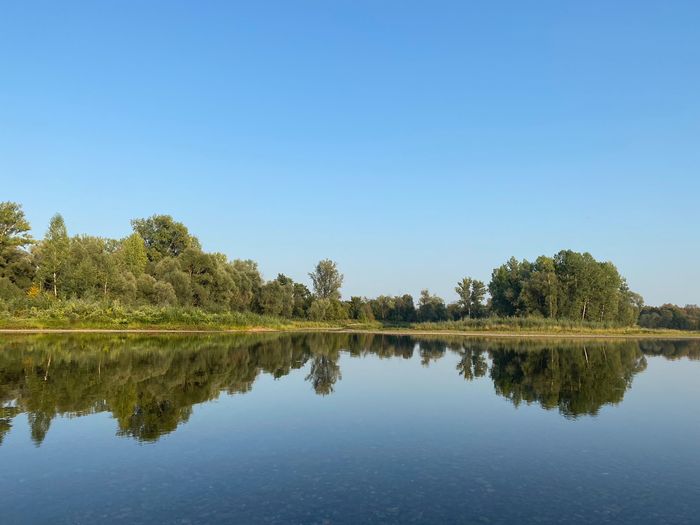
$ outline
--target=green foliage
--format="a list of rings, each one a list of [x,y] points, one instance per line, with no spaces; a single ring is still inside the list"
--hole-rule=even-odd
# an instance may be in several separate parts
[[[583,321],[614,321],[630,324],[634,324],[642,302],[641,296],[631,292],[615,266],[609,262],[598,262],[588,253],[579,253],[564,249],[552,258],[541,256],[533,263],[512,258],[503,265],[493,271],[489,289],[491,296],[491,310],[497,316],[538,316],[560,319],[579,319]]]
[[[265,284],[261,287],[259,301],[261,312],[265,314],[290,318],[294,312],[295,301],[294,292],[294,285],[293,281],[280,273],[276,279]]]
[[[421,295],[419,301],[419,307],[417,313],[418,320],[421,322],[433,322],[446,321],[448,318],[447,309],[443,299],[435,295],[431,295],[427,289],[421,290]]]
[[[486,288],[483,282],[469,277],[464,277],[457,285],[455,289],[458,295],[459,299],[457,304],[461,309],[460,313],[453,307],[455,314],[459,313],[460,318],[465,316],[469,318],[481,316],[483,312],[483,302],[486,292]]]
[[[639,317],[639,325],[646,328],[655,329],[700,330],[700,307],[693,305],[688,305],[681,307],[670,304],[665,304],[659,307],[644,307]]]
[[[0,254],[9,248],[20,248],[32,243],[33,239],[29,234],[30,226],[20,205],[13,202],[5,201],[0,203]]]
[[[58,297],[59,287],[59,283],[62,282],[69,258],[70,242],[64,220],[60,214],[56,214],[51,219],[47,233],[38,248],[37,254],[38,270],[38,276],[43,285],[48,287],[52,290],[54,297]]]
[[[135,232],[121,241],[121,244],[117,252],[119,265],[123,270],[131,272],[136,278],[145,272],[148,261],[148,256],[145,242],[139,233]]]
[[[343,276],[338,270],[335,262],[329,259],[325,259],[320,261],[313,272],[308,274],[312,281],[316,297],[320,299],[331,299],[340,300],[340,291],[343,281]]]
[[[699,341],[583,341],[485,340],[448,337],[413,337],[364,334],[312,333],[308,334],[259,334],[234,337],[213,334],[192,336],[182,335],[64,335],[6,336],[0,358],[0,443],[11,431],[18,415],[26,414],[30,435],[36,446],[42,444],[57,416],[76,417],[103,412],[111,414],[118,435],[149,443],[187,423],[194,405],[217,398],[222,392],[244,394],[251,391],[262,373],[278,379],[308,365],[308,385],[317,395],[330,395],[341,378],[342,357],[371,355],[383,358],[407,359],[417,354],[425,365],[448,357],[457,360],[455,372],[468,381],[478,378],[491,381],[496,393],[515,405],[534,402],[546,410],[557,410],[562,416],[571,419],[596,415],[604,405],[620,403],[637,375],[646,368],[646,355],[700,359]],[[198,325],[207,319],[200,310],[190,312]],[[147,308],[155,318],[174,309]],[[124,313],[116,309],[104,313],[118,317]]]
[[[165,257],[176,257],[189,248],[199,248],[199,243],[197,239],[189,234],[187,227],[183,224],[176,221],[169,215],[154,215],[146,219],[135,219],[131,221],[135,233],[139,234],[144,241],[149,260],[157,262]]]
[[[368,300],[365,298],[354,296],[347,303],[347,309],[349,318],[355,320],[366,322],[374,321],[375,317],[373,313],[372,308]]]
[[[309,311],[309,319],[316,321],[331,321],[348,319],[349,315],[346,306],[337,299],[331,298],[315,298],[311,304]]]
[[[410,294],[405,294],[401,296],[380,296],[374,299],[368,300],[364,300],[369,304],[373,317],[377,320],[385,322],[398,323],[408,323],[416,321],[417,317],[417,313],[413,298]]]
[[[334,261],[327,259],[320,261],[309,275],[313,284],[313,296],[306,286],[282,274],[265,283],[254,260],[230,260],[224,254],[204,252],[185,226],[166,214],[132,220],[134,233],[120,241],[85,235],[69,237],[63,218],[58,214],[53,217],[43,240],[34,243],[20,205],[4,201],[0,205],[0,308],[9,311],[16,307],[55,310],[57,301],[83,301],[87,304],[120,304],[124,309],[136,311],[145,306],[199,309],[207,313],[252,312],[277,318],[310,319],[320,323],[339,322],[349,319],[363,323],[379,322],[391,325],[407,325],[418,322],[470,327],[503,324],[502,318],[517,317],[523,320],[510,324],[517,329],[537,324],[536,318],[551,320],[550,330],[573,323],[579,327],[600,326],[630,326],[636,322],[643,303],[640,296],[631,291],[613,263],[596,261],[590,254],[564,250],[551,257],[541,256],[533,263],[512,258],[493,272],[488,288],[490,299],[485,304],[486,286],[480,281],[467,276],[457,284],[458,301],[449,305],[441,298],[423,290],[417,306],[410,294],[370,298],[354,297],[342,303],[340,293],[343,277]],[[658,309],[645,309],[639,323],[651,328],[700,329],[696,310],[665,305]],[[481,324],[463,323],[471,319],[485,320]]]

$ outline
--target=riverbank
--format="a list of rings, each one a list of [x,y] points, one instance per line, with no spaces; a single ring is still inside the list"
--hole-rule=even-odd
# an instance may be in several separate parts
[[[98,307],[80,302],[59,303],[48,309],[28,308],[0,312],[0,333],[47,333],[51,332],[96,333],[231,333],[324,331],[370,333],[401,335],[449,335],[491,337],[619,337],[700,338],[700,332],[694,332],[664,329],[648,329],[635,326],[621,326],[607,323],[587,322],[531,317],[498,318],[492,317],[432,323],[388,323],[352,320],[316,321],[304,319],[290,319],[247,312],[211,312],[195,308],[162,307],[144,306],[137,308],[128,308],[117,305]]]
[[[24,334],[175,334],[188,335],[203,334],[217,335],[226,334],[281,333],[306,333],[321,332],[351,334],[364,334],[406,336],[451,336],[483,338],[586,339],[700,339],[700,333],[671,330],[624,329],[603,331],[576,331],[572,330],[550,331],[504,330],[482,330],[422,329],[418,327],[373,327],[329,325],[325,326],[305,326],[301,323],[297,325],[292,324],[282,328],[259,327],[211,328],[202,329],[192,328],[165,328],[153,327],[135,328],[37,327],[0,327],[0,335]]]

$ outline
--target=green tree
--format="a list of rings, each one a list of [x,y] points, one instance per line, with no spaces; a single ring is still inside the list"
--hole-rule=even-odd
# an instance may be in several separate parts
[[[159,280],[171,284],[176,294],[178,304],[185,306],[192,304],[192,281],[189,274],[182,270],[180,262],[177,258],[169,257],[164,257],[155,267],[154,276]]]
[[[293,290],[294,303],[293,312],[293,317],[302,319],[307,317],[310,306],[313,300],[310,290],[302,283],[293,283]]]
[[[70,243],[64,220],[60,214],[56,214],[51,218],[48,230],[40,246],[39,257],[39,274],[43,281],[49,283],[55,297],[58,297],[59,282],[62,278],[65,271],[69,253]]]
[[[167,256],[177,257],[187,249],[200,247],[198,240],[189,234],[187,227],[183,224],[176,221],[169,215],[154,215],[145,219],[135,219],[131,221],[134,232],[141,236],[145,244],[149,260],[156,262]]]
[[[292,280],[280,273],[276,279],[265,284],[261,287],[259,297],[259,303],[261,312],[265,314],[286,317],[291,317],[294,310],[294,285]]]
[[[473,315],[475,317],[481,317],[483,314],[484,306],[483,302],[486,295],[487,290],[486,286],[483,281],[477,280],[472,280],[471,301],[471,310],[470,315]]]
[[[556,272],[555,262],[552,258],[540,255],[534,263],[531,275],[527,282],[523,284],[523,289],[522,296],[528,312],[533,313],[547,317],[557,317],[559,312],[560,289],[561,285]]]
[[[435,322],[447,320],[447,309],[444,300],[436,295],[432,295],[426,288],[421,293],[419,301],[418,316],[418,320],[422,322]]]
[[[237,259],[227,265],[226,270],[230,275],[234,285],[234,288],[230,303],[231,308],[238,311],[251,310],[253,307],[262,285],[262,277],[255,262],[251,260],[239,260]]]
[[[312,281],[316,297],[320,299],[340,299],[340,291],[343,281],[343,275],[338,271],[336,263],[330,259],[320,260],[313,272],[308,274]]]
[[[29,234],[30,226],[24,215],[21,205],[13,202],[5,201],[0,203],[0,253],[9,248],[25,247],[33,242],[32,238]]]
[[[348,312],[345,306],[338,299],[320,298],[314,298],[314,299],[310,306],[308,315],[310,319],[317,321],[326,321],[346,319],[348,318]]]
[[[65,295],[83,298],[89,298],[106,297],[117,280],[118,268],[115,254],[117,242],[113,240],[90,236],[83,235],[70,238],[68,258],[65,265],[63,290]]]
[[[363,321],[371,321],[375,319],[370,305],[366,298],[356,296],[352,296],[347,304],[348,308],[348,314],[351,319]]]
[[[529,276],[530,270],[530,264],[526,261],[519,262],[515,257],[511,257],[505,264],[497,268],[493,271],[491,281],[488,286],[491,297],[491,303],[493,312],[498,315],[507,316],[523,315],[527,313],[521,295],[523,286]]]
[[[458,303],[462,309],[462,313],[466,312],[468,318],[471,318],[471,311],[473,302],[472,297],[472,279],[468,277],[464,277],[461,281],[459,281],[455,289],[459,298]]]
[[[24,215],[20,205],[12,202],[0,202],[0,287],[5,291],[0,291],[0,297],[18,296],[31,285],[35,273],[35,269],[30,254],[24,249],[34,241],[29,234],[30,226]]]
[[[139,233],[135,232],[123,240],[119,249],[119,258],[121,267],[131,272],[136,278],[145,272],[148,261],[148,256],[146,246],[144,240]]]

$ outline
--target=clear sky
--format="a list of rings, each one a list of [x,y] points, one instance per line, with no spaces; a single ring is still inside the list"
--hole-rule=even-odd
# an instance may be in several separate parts
[[[283,272],[301,281],[319,258],[334,258],[345,275],[344,296],[413,293],[426,287],[451,301],[455,282],[466,274],[488,281],[492,269],[512,255],[530,259],[569,247],[613,262],[648,303],[700,303],[700,7],[698,1],[453,1],[254,1],[244,2],[3,2],[0,8],[0,200],[21,201],[38,237],[43,235],[51,215],[61,211],[71,232],[120,237],[129,233],[129,219],[165,212],[184,222],[208,250],[257,261],[266,279]]]

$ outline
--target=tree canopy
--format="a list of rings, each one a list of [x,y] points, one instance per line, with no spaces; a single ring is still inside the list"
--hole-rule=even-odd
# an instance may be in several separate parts
[[[247,259],[230,259],[224,254],[206,252],[186,226],[169,215],[159,214],[130,221],[134,231],[121,239],[69,234],[62,215],[54,215],[42,240],[34,241],[30,233],[30,226],[19,204],[4,201],[0,205],[0,301],[37,308],[51,307],[48,295],[56,300],[115,301],[122,305],[150,305],[195,308],[213,312],[252,312],[278,317],[324,321],[350,319],[366,322],[397,323],[457,321],[491,317],[534,318],[620,325],[639,325],[652,328],[700,329],[696,307],[666,305],[656,308],[643,308],[642,297],[631,290],[613,262],[596,260],[591,254],[563,250],[551,256],[542,255],[531,261],[511,258],[493,270],[488,285],[469,275],[455,284],[456,301],[450,303],[424,289],[416,301],[411,294],[382,295],[372,298],[356,296],[344,301],[340,292],[345,278],[334,260],[320,260],[308,275],[310,287],[283,274],[266,282],[254,261]]]

